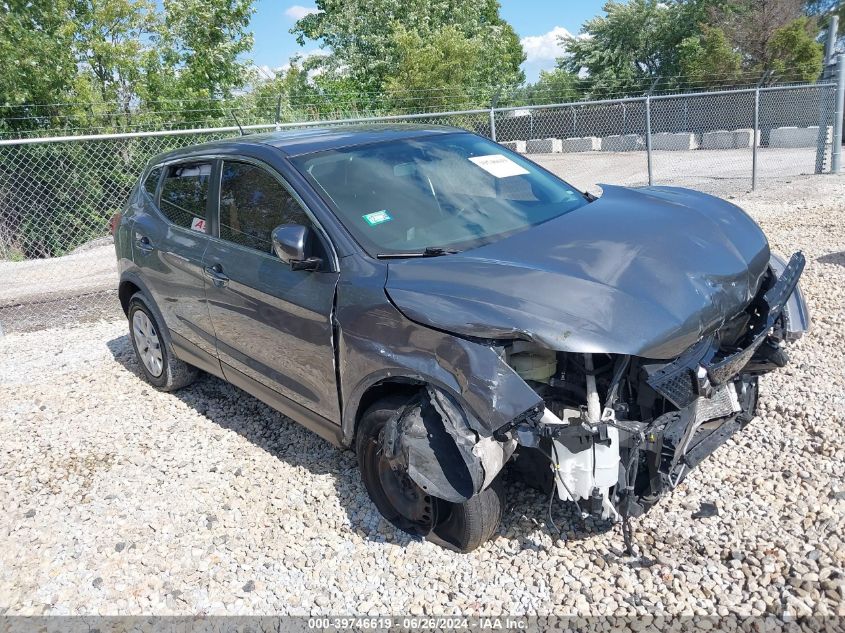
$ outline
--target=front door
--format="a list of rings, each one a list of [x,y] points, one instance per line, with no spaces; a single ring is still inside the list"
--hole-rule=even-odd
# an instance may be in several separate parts
[[[219,198],[219,217],[203,262],[207,279],[206,294],[217,343],[217,350],[224,374],[231,383],[244,384],[243,376],[274,391],[330,421],[339,423],[339,407],[332,337],[332,313],[338,273],[332,269],[327,246],[313,228],[313,222],[281,176],[270,167],[254,163],[225,160],[222,164]],[[273,253],[271,231],[280,224],[300,224],[312,227],[313,255],[323,257],[324,264],[320,272],[294,271]]]

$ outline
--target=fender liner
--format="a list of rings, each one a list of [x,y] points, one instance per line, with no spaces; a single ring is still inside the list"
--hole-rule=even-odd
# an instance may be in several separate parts
[[[515,440],[500,442],[489,436],[482,436],[476,429],[483,428],[465,412],[449,394],[433,386],[428,386],[416,395],[389,420],[385,429],[383,444],[385,456],[405,468],[412,480],[424,490],[436,497],[455,503],[464,502],[490,485],[512,454],[516,446]]]

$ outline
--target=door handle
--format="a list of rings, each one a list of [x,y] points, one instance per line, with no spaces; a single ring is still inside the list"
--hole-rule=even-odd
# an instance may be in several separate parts
[[[136,246],[142,254],[148,254],[152,252],[154,248],[148,237],[145,236],[137,237],[135,242]]]
[[[224,274],[220,264],[214,264],[214,265],[204,267],[204,275],[211,280],[216,287],[222,287],[226,286],[230,278]]]

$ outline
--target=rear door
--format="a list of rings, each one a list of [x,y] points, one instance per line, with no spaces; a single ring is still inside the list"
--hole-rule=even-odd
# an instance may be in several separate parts
[[[243,386],[245,377],[306,408],[327,420],[339,423],[339,407],[334,362],[332,315],[338,274],[329,255],[332,249],[299,198],[281,175],[270,166],[247,159],[222,160],[219,193],[219,214],[215,218],[215,234],[203,259],[208,279],[206,294],[216,337],[218,354],[226,380]],[[323,266],[318,272],[294,271],[273,253],[271,231],[280,224],[299,224],[312,227],[312,254],[323,259]]]
[[[212,178],[216,163],[211,159],[192,159],[167,164],[154,169],[151,173],[160,172],[160,182],[154,190],[150,183],[147,190],[152,204],[148,204],[136,215],[132,230],[133,244],[133,259],[165,321],[179,357],[205,369],[215,370],[207,364],[217,365],[215,343],[206,301],[202,259],[209,242]]]

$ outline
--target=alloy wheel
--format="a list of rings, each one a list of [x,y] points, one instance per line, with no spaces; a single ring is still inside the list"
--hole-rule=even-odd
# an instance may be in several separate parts
[[[146,313],[139,309],[134,312],[132,319],[132,333],[140,359],[149,373],[154,377],[160,376],[163,370],[163,356],[160,339],[153,323]]]

